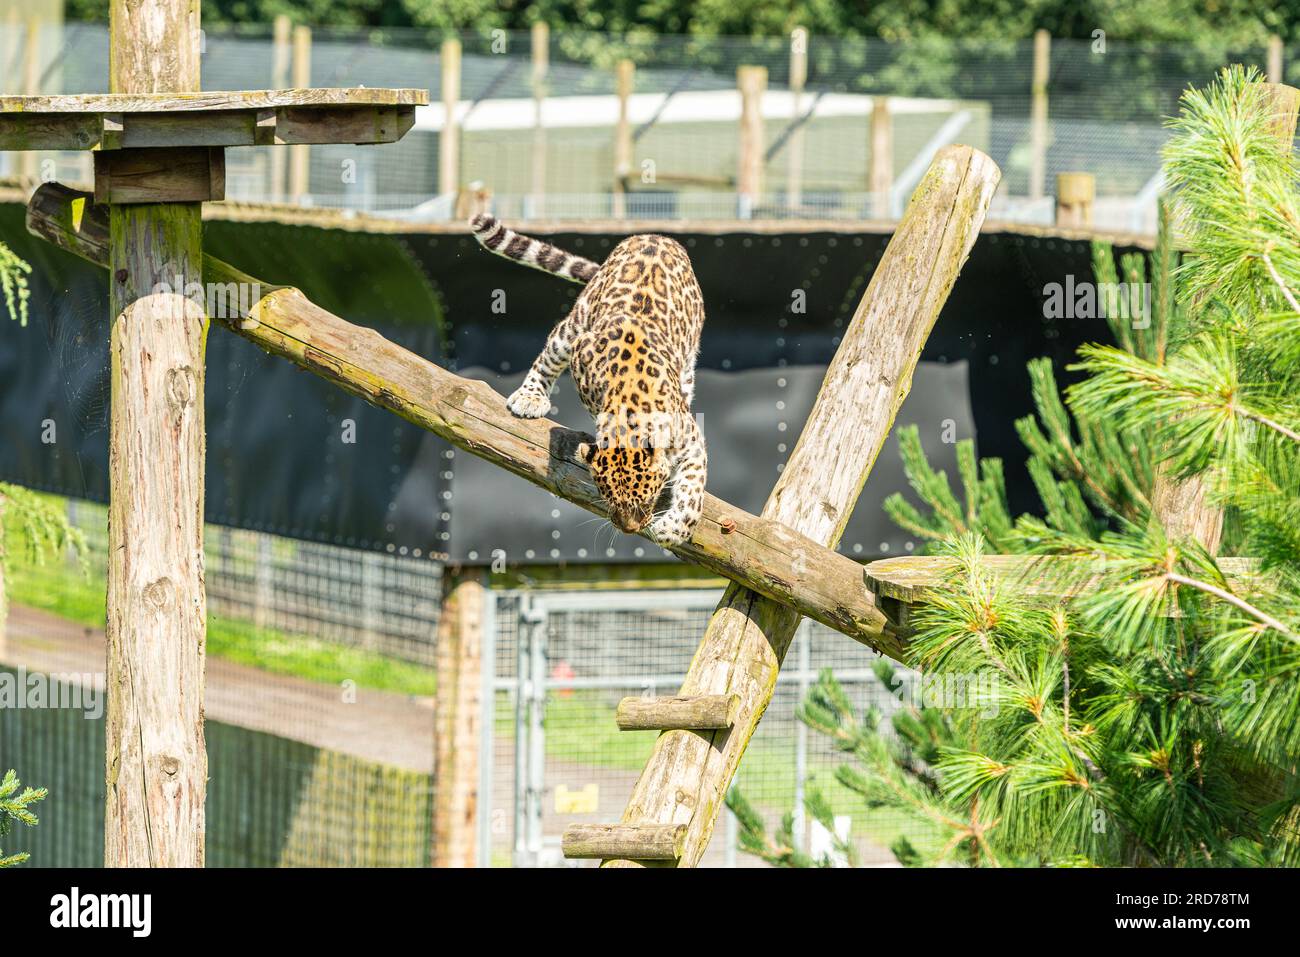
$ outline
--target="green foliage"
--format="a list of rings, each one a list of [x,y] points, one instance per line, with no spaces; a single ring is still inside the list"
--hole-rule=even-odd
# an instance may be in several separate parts
[[[0,505],[4,520],[0,527],[0,570],[4,570],[9,557],[10,535],[18,542],[21,556],[27,564],[40,565],[50,557],[70,552],[78,557],[84,566],[87,547],[84,533],[68,521],[66,511],[59,506],[59,500],[54,500],[21,486],[0,482]]]
[[[31,810],[31,805],[44,799],[48,793],[44,788],[35,789],[28,787],[19,791],[20,782],[14,770],[9,769],[0,782],[0,837],[7,836],[15,822],[28,826],[36,826],[39,820]],[[0,868],[15,866],[28,860],[30,855],[24,852],[6,856],[0,849]]]
[[[28,317],[28,302],[30,294],[26,278],[31,271],[31,267],[26,261],[15,255],[7,245],[0,243],[0,293],[3,297],[6,310],[12,319],[17,319],[22,326],[26,325]]]

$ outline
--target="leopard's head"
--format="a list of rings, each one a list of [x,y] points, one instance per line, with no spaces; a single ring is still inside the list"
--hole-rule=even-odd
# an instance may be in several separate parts
[[[608,507],[611,520],[616,527],[627,533],[637,533],[653,519],[658,500],[663,492],[670,473],[668,449],[658,447],[638,434],[618,436],[606,434],[599,437],[595,443],[582,443],[579,450],[601,495]]]

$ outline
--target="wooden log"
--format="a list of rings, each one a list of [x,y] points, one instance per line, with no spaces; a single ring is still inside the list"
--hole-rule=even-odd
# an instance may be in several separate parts
[[[686,825],[643,825],[583,824],[567,826],[562,838],[562,850],[564,857],[571,859],[601,859],[613,856],[639,861],[672,862],[681,856],[687,830]]]
[[[1283,65],[1284,49],[1283,42],[1280,36],[1274,34],[1269,37],[1267,45],[1267,64],[1266,75],[1268,82],[1280,85],[1283,81]]]
[[[225,173],[224,149],[217,147],[179,147],[175,148],[94,151],[95,203],[199,202],[224,199]]]
[[[764,125],[762,113],[762,99],[767,87],[767,68],[759,66],[739,66],[737,70],[737,85],[741,99],[741,113],[739,127],[738,167],[737,176],[738,214],[741,219],[749,219],[761,195],[764,158]]]
[[[1044,196],[1046,177],[1046,155],[1049,137],[1048,126],[1048,96],[1047,89],[1050,77],[1050,56],[1051,40],[1050,33],[1044,29],[1039,29],[1034,33],[1032,71],[1030,132],[1030,164],[1028,194],[1031,199],[1038,199]]]
[[[439,139],[439,191],[440,195],[455,194],[460,186],[460,134],[458,110],[461,81],[461,42],[457,39],[447,39],[442,42],[440,55],[441,97],[444,115],[443,127]]]
[[[576,460],[576,446],[582,435],[546,420],[518,420],[505,409],[503,398],[482,382],[462,378],[390,342],[372,330],[353,325],[313,304],[297,289],[265,284],[208,255],[204,257],[205,280],[210,284],[246,283],[260,294],[248,310],[213,320],[271,353],[279,355],[505,469],[598,515],[607,511],[584,465]],[[677,555],[741,583],[894,658],[903,658],[903,645],[884,629],[884,618],[861,586],[861,565],[769,517],[755,516],[707,494],[702,519],[690,542],[673,550]],[[90,196],[58,184],[45,184],[32,196],[27,217],[28,230],[96,264],[105,264],[107,240],[102,208],[93,204]]]
[[[1064,172],[1057,175],[1056,204],[1055,221],[1057,226],[1068,228],[1087,228],[1092,226],[1093,205],[1095,198],[1095,178],[1093,174],[1082,172]]]
[[[204,865],[206,758],[203,723],[206,599],[204,583],[204,348],[207,325],[203,307],[188,296],[190,284],[201,282],[201,211],[198,202],[110,206],[108,253],[111,324],[110,342],[109,529],[107,606],[105,866],[195,867]],[[113,0],[110,7],[110,89],[123,93],[199,90],[199,4],[158,0]]]
[[[616,66],[616,93],[618,100],[618,113],[614,135],[614,160],[612,202],[612,216],[619,220],[627,215],[626,204],[627,180],[631,174],[633,146],[629,112],[629,102],[634,88],[635,64],[629,59],[621,59]]]
[[[28,95],[38,95],[40,91],[40,50],[41,20],[35,16],[27,18],[24,34],[24,49],[22,69],[22,91]],[[25,180],[32,181],[37,178],[39,157],[33,152],[25,151],[18,159],[18,175]]]
[[[717,730],[731,728],[740,705],[740,699],[734,694],[719,695],[656,697],[631,696],[623,698],[617,707],[616,722],[620,730]]]
[[[992,159],[967,146],[949,146],[940,151],[916,190],[872,278],[827,373],[805,427],[763,510],[763,515],[825,547],[835,547],[910,386],[922,348],[979,231],[1001,174]],[[624,824],[688,824],[688,835],[679,864],[694,867],[705,850],[726,793],[749,740],[775,689],[777,675],[800,620],[800,611],[732,583],[711,619],[679,693],[683,695],[738,694],[742,705],[731,730],[709,733],[667,732],[660,736],[623,815]],[[820,564],[814,555],[795,553],[795,566]],[[610,859],[605,864],[619,867],[630,862]]]
[[[433,839],[433,864],[439,867],[474,867],[476,862],[476,830],[480,760],[492,760],[492,755],[479,755],[478,721],[481,713],[482,636],[485,589],[482,572],[472,571],[446,576],[438,628],[437,651],[437,687],[435,705],[435,763]]]
[[[1212,555],[1217,554],[1222,535],[1223,512],[1209,501],[1205,475],[1197,475],[1182,479],[1174,476],[1166,463],[1162,462],[1157,465],[1151,497],[1153,518],[1159,522],[1170,539],[1192,539],[1198,542]],[[1273,111],[1272,126],[1279,148],[1286,151],[1292,151],[1300,105],[1300,89],[1274,83],[1264,85],[1264,93]]]
[[[310,146],[300,143],[290,146],[288,195],[291,203],[302,204],[310,192]],[[292,82],[296,88],[306,88],[311,86],[311,28],[305,25],[296,25],[292,34]],[[277,137],[282,135],[277,128]]]

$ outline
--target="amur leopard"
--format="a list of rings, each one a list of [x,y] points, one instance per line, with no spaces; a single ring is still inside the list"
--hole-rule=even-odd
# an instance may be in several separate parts
[[[524,419],[545,416],[551,408],[550,392],[559,375],[569,367],[580,398],[596,421],[595,441],[578,447],[616,527],[627,533],[642,532],[665,548],[686,542],[701,517],[708,460],[702,433],[690,411],[704,310],[702,295],[687,254],[679,243],[657,234],[627,237],[600,265],[511,230],[490,215],[479,214],[469,224],[479,242],[491,252],[586,285],[568,316],[556,325],[520,387],[506,401],[511,413]]]

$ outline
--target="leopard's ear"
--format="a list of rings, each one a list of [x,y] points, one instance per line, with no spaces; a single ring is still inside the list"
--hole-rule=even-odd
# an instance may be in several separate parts
[[[576,452],[577,458],[585,463],[590,464],[594,455],[595,449],[593,445],[587,442],[581,442],[577,445]]]

